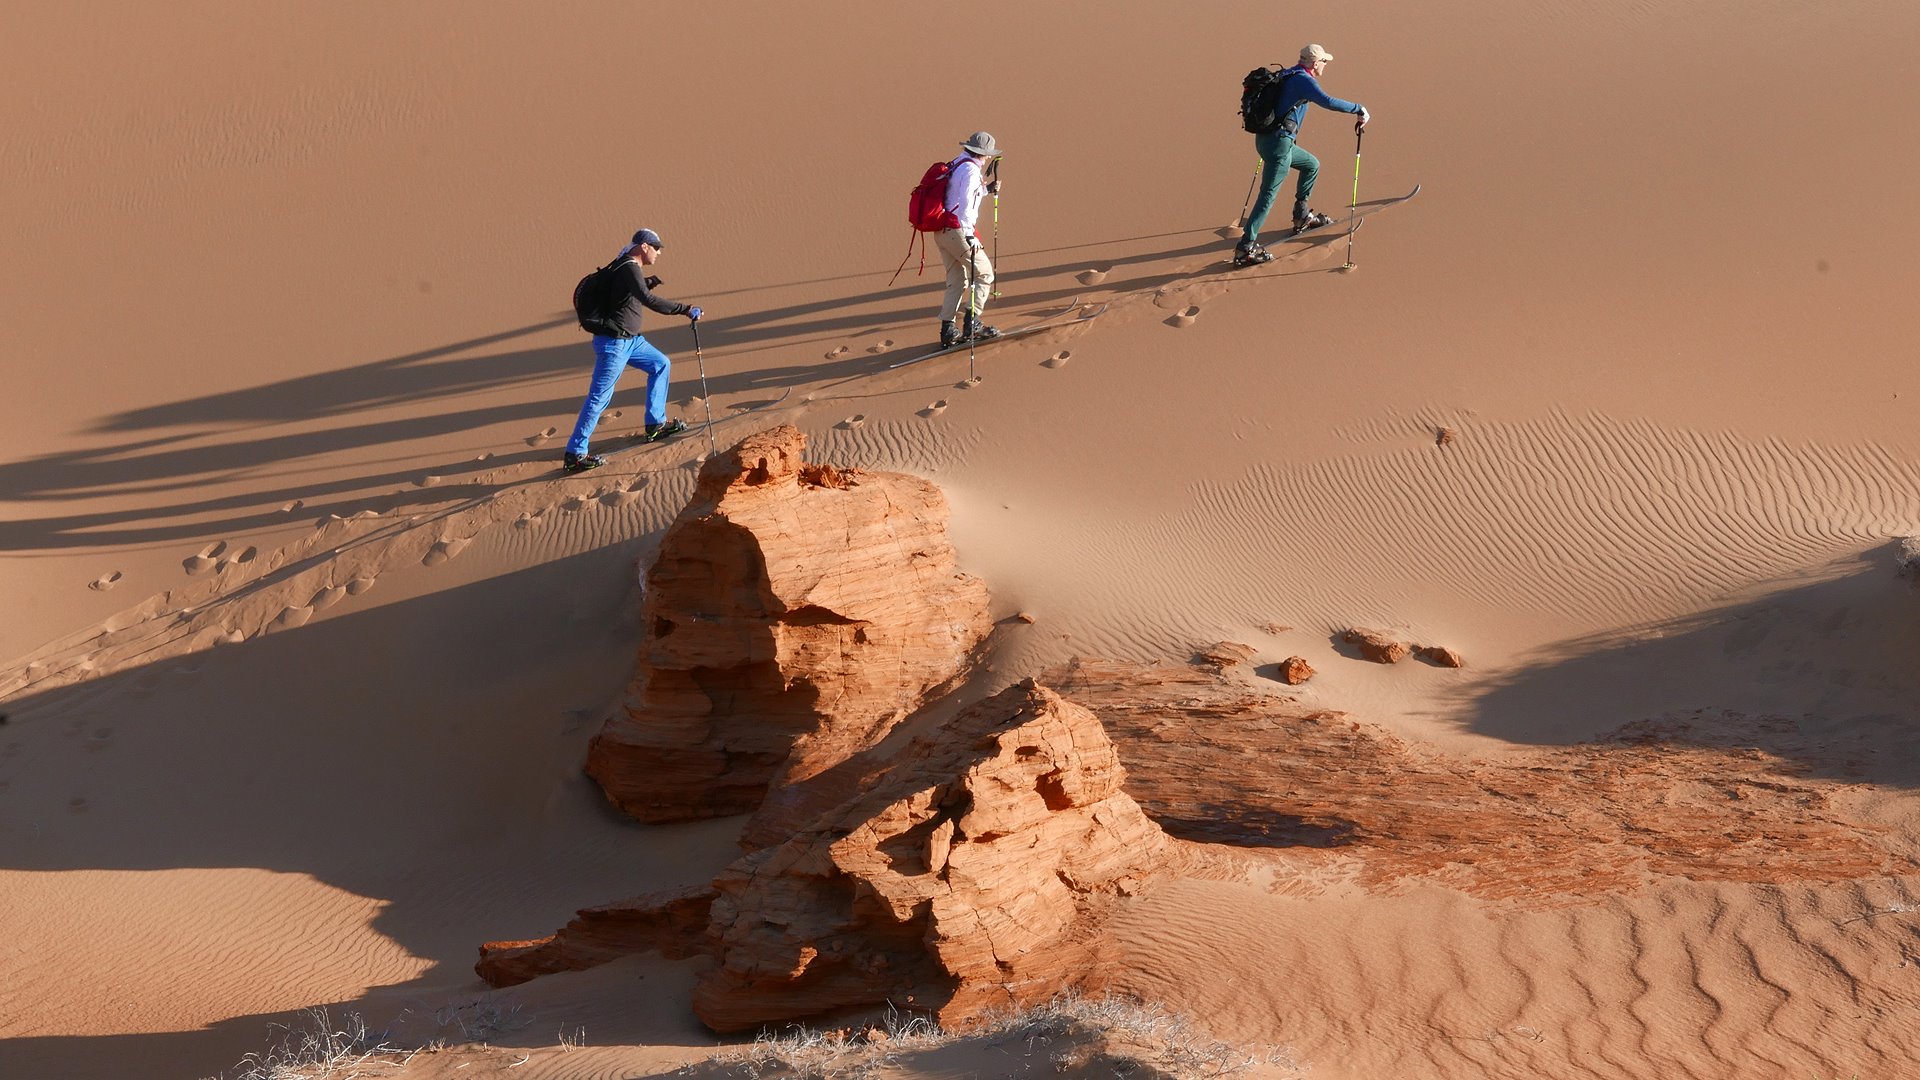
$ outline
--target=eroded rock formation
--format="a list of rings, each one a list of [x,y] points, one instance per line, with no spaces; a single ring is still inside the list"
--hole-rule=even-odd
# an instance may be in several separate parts
[[[711,887],[699,886],[666,890],[579,911],[574,919],[554,934],[534,940],[488,942],[482,945],[475,971],[492,986],[503,987],[523,983],[541,975],[590,968],[623,956],[652,950],[676,960],[705,950],[710,907],[715,894]]]
[[[587,768],[616,805],[639,820],[658,822],[754,811],[768,791],[817,776],[877,741],[932,690],[954,678],[990,627],[985,586],[960,572],[945,532],[948,508],[938,487],[920,478],[804,464],[804,435],[786,425],[752,436],[703,465],[694,498],[667,532],[645,583],[645,639],[624,708],[591,743]],[[798,825],[785,807],[771,806],[753,836],[779,838]]]
[[[964,1022],[994,1008],[1030,1004],[1097,975],[1097,934],[1077,933],[1113,895],[1130,893],[1157,870],[1167,839],[1121,788],[1126,775],[1100,723],[1091,713],[1028,680],[976,705],[906,749],[869,791],[785,842],[742,858],[717,878],[711,930],[720,965],[695,987],[695,1011],[715,1031],[736,1031],[844,1007],[892,1002],[934,1012],[943,1023]]]

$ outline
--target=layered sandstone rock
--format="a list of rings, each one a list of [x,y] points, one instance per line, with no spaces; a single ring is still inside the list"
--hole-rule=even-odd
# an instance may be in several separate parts
[[[554,934],[534,940],[488,942],[482,945],[475,973],[495,988],[516,985],[545,974],[586,969],[627,955],[655,950],[674,960],[705,950],[710,907],[715,894],[711,887],[697,886],[657,892],[579,911],[574,919]]]
[[[963,712],[938,732],[903,751],[871,790],[777,847],[749,854],[717,878],[711,928],[720,965],[696,985],[695,1012],[711,1027],[724,1033],[847,1007],[891,1002],[933,1011],[943,1023],[964,1022],[994,1008],[1027,1004],[1098,979],[1097,934],[1083,932],[1111,896],[1131,892],[1160,865],[1168,840],[1121,788],[1125,773],[1096,717],[1029,680]]]
[[[804,435],[784,425],[755,435],[704,464],[694,497],[667,533],[645,581],[645,639],[624,708],[591,743],[587,769],[621,810],[644,821],[670,821],[754,811],[769,791],[818,776],[876,742],[934,689],[954,678],[990,627],[985,586],[960,572],[946,534],[947,507],[938,487],[920,478],[804,464]],[[750,834],[760,844],[785,836],[810,809],[772,805]],[[832,788],[827,776],[813,790]]]

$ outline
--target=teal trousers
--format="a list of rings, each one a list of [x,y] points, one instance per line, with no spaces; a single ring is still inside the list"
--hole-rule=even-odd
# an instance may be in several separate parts
[[[1296,207],[1305,207],[1316,184],[1320,165],[1318,159],[1280,131],[1255,136],[1255,148],[1262,162],[1262,171],[1260,193],[1251,210],[1244,229],[1245,242],[1253,243],[1275,203],[1289,169],[1299,172],[1296,191]]]

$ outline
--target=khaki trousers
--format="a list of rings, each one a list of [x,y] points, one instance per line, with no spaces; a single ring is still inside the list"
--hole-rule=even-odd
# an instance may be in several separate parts
[[[994,269],[982,245],[972,241],[971,233],[954,228],[936,233],[935,242],[946,271],[946,285],[941,312],[942,322],[960,319],[971,265],[972,287],[971,306],[976,315],[984,310],[994,279]]]

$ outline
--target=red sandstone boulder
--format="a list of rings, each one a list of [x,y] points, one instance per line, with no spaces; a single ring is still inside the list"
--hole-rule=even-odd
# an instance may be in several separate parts
[[[1298,656],[1291,656],[1279,664],[1277,673],[1280,681],[1288,685],[1300,685],[1312,678],[1316,672],[1305,658]]]
[[[1464,666],[1464,659],[1456,650],[1442,646],[1421,646],[1416,653],[1423,659],[1437,666],[1451,668],[1460,668]]]
[[[645,580],[644,617],[647,635],[623,710],[591,742],[586,768],[623,812],[652,823],[755,811],[768,793],[819,775],[876,742],[930,694],[964,670],[971,650],[990,629],[985,585],[959,572],[946,531],[947,507],[939,488],[922,478],[803,464],[804,435],[785,425],[750,437],[703,465],[694,497],[667,532]],[[774,805],[749,830],[748,843],[774,843],[801,823],[809,809]]]
[[[780,845],[749,854],[716,878],[711,927],[720,965],[696,985],[694,1008],[704,1022],[721,1033],[887,1001],[933,1011],[942,1023],[966,1022],[992,1009],[1025,1005],[1097,980],[1096,935],[1080,932],[1114,894],[1130,893],[1160,865],[1168,840],[1121,788],[1125,776],[1111,743],[1094,715],[1029,680],[971,708],[901,752],[869,791]]]

